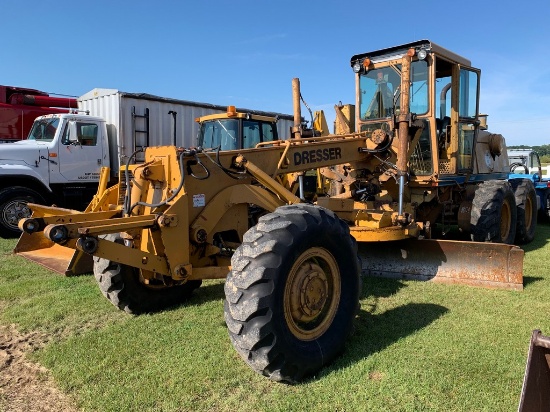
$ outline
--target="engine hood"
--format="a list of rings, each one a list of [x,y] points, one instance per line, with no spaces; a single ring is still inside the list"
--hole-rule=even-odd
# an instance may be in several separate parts
[[[0,144],[0,164],[5,165],[10,164],[19,165],[23,164],[34,167],[37,167],[41,160],[41,155],[48,159],[48,147],[46,143],[38,142],[34,140],[26,140],[17,142]]]

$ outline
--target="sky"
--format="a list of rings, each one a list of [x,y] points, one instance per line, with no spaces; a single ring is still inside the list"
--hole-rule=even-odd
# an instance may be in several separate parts
[[[56,94],[80,96],[95,88],[110,88],[133,93],[147,93],[169,98],[292,114],[292,78],[299,78],[303,97],[312,110],[323,110],[330,124],[334,117],[334,104],[355,102],[355,84],[349,58],[354,55],[422,39],[428,39],[470,60],[473,66],[482,69],[480,111],[488,114],[489,131],[503,135],[508,145],[550,145],[550,0],[533,0],[528,2],[471,0],[452,1],[362,1],[340,0],[292,1],[244,0],[152,1],[98,0],[83,2],[60,0],[0,0],[0,12],[4,37],[0,61],[0,84],[32,88]],[[302,106],[302,116],[309,118],[306,108]]]

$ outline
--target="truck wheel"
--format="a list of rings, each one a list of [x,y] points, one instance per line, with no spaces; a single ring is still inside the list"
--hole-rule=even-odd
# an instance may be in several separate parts
[[[471,239],[474,241],[512,244],[515,238],[517,222],[517,211],[513,192],[508,181],[490,181],[482,182],[476,190],[472,204],[470,223],[471,229]]]
[[[224,305],[225,319],[233,346],[253,370],[275,381],[293,383],[316,372],[340,353],[350,332],[359,301],[360,285],[356,243],[350,235],[348,226],[327,209],[305,204],[280,207],[274,212],[260,218],[258,224],[245,233],[242,245],[237,249],[232,258],[232,268],[225,285],[226,300]]]
[[[516,244],[526,244],[532,242],[535,236],[537,221],[537,200],[535,188],[531,180],[527,179],[513,179],[509,182],[514,192],[517,211],[517,218],[516,235],[515,240]]]
[[[146,285],[140,281],[139,270],[126,265],[100,258],[94,256],[94,276],[103,295],[115,306],[128,313],[135,314],[154,312],[185,301],[195,289],[201,285],[202,281],[196,280],[189,281],[182,285],[169,287],[161,285],[156,286]],[[107,240],[122,244],[123,240],[119,234],[110,234],[103,237]]]
[[[18,223],[20,219],[30,217],[32,213],[26,203],[32,203],[45,204],[44,198],[34,190],[18,186],[3,188],[0,192],[0,236],[3,238],[13,238],[18,237],[22,234],[18,227]]]

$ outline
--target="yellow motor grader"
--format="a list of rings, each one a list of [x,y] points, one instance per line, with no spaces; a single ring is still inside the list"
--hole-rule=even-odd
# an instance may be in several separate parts
[[[351,60],[357,87],[355,132],[318,137],[305,129],[301,119],[299,81],[293,80],[295,123],[289,140],[264,140],[261,127],[235,132],[226,120],[251,118],[246,114],[232,111],[211,120],[208,130],[202,130],[197,148],[146,147],[144,163],[133,165],[130,158],[121,169],[119,184],[107,189],[106,178],[86,212],[32,205],[33,216],[18,223],[23,233],[15,251],[70,275],[92,270],[102,292],[116,307],[131,313],[150,312],[182,301],[206,279],[225,278],[225,318],[233,346],[253,370],[276,381],[295,382],[319,370],[343,349],[357,309],[360,290],[360,272],[522,289],[523,251],[510,243],[530,240],[524,235],[533,229],[527,212],[518,221],[518,208],[527,201],[517,196],[506,179],[507,155],[502,136],[481,132],[478,111],[479,73],[467,60],[426,40],[355,56]],[[454,226],[468,241],[430,239]],[[361,243],[363,268],[358,258],[356,241]],[[313,194],[306,189],[312,176],[315,180]]]

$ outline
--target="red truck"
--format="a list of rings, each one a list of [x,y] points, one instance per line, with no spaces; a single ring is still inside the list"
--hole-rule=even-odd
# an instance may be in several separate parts
[[[55,113],[67,113],[72,109],[77,109],[77,99],[65,97],[54,97],[45,92],[33,89],[9,86],[0,86],[0,142],[11,142],[26,139],[35,119],[39,116]]]

